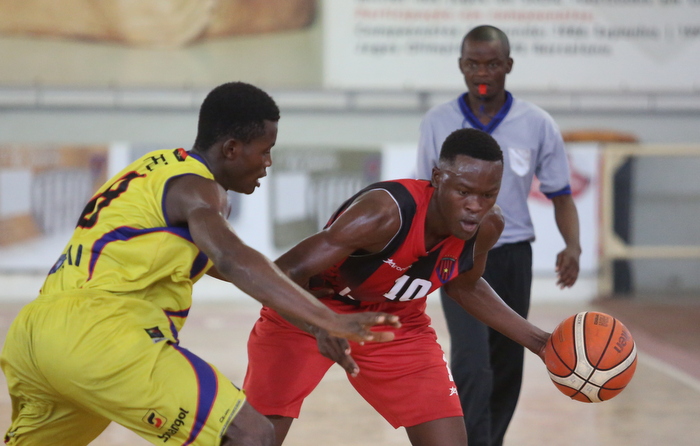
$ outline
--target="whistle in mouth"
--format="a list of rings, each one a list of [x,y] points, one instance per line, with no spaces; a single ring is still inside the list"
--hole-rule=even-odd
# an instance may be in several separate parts
[[[482,95],[486,95],[487,91],[487,85],[483,84],[479,84],[478,87],[478,94],[484,96]]]

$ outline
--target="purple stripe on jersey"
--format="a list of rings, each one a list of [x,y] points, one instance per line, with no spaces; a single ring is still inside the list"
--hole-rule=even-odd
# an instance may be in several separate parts
[[[192,151],[187,151],[188,155],[200,162],[211,172],[211,170],[206,160],[199,154]]]
[[[89,267],[89,273],[88,280],[91,280],[94,268],[99,257],[106,246],[110,243],[116,241],[125,241],[138,236],[158,232],[167,232],[185,239],[190,242],[193,242],[188,229],[181,227],[164,227],[141,229],[123,226],[105,234],[93,244]]]
[[[206,266],[208,262],[208,257],[204,253],[200,251],[196,257],[193,263],[192,267],[190,271],[190,279],[191,279],[198,275]]]
[[[168,315],[169,326],[174,338],[176,342],[176,344],[180,342],[178,338],[179,334],[177,329],[172,319],[168,313],[169,312],[164,310],[164,314],[165,312],[167,317]]]
[[[184,310],[178,311],[174,311],[164,310],[167,316],[172,317],[186,318],[187,317],[189,312],[189,308]]]
[[[181,446],[186,446],[193,443],[202,430],[212,410],[218,391],[218,382],[216,374],[211,366],[206,362],[188,350],[176,345],[172,346],[183,355],[190,363],[195,373],[198,383],[198,399],[194,422],[188,438]]]
[[[176,341],[179,342],[178,337],[178,331],[172,319],[173,317],[182,318],[186,318],[189,313],[189,308],[184,310],[179,311],[175,311],[163,310],[168,318],[171,331]]]

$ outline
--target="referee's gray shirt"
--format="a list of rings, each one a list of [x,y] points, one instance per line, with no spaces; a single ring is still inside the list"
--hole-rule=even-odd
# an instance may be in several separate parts
[[[495,247],[505,244],[526,241],[534,241],[535,235],[527,203],[528,196],[534,175],[540,182],[540,190],[550,199],[557,195],[570,193],[569,180],[569,167],[562,137],[558,127],[551,116],[541,108],[529,102],[514,98],[510,93],[506,92],[507,99],[505,105],[487,126],[482,125],[467,106],[466,94],[448,102],[435,106],[426,113],[420,125],[420,135],[416,166],[417,178],[430,180],[432,168],[436,166],[442,144],[448,135],[461,128],[476,128],[491,134],[501,147],[504,158],[504,170],[501,188],[496,202],[502,209],[505,219],[505,228]]]

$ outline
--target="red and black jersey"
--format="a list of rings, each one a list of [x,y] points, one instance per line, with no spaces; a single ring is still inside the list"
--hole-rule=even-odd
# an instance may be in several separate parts
[[[390,194],[398,206],[401,217],[400,229],[382,251],[375,253],[357,252],[320,274],[320,278],[330,285],[338,295],[357,301],[371,302],[392,301],[404,301],[423,298],[461,273],[473,268],[475,236],[466,241],[453,236],[447,237],[429,251],[425,247],[425,223],[428,205],[434,191],[429,181],[421,180],[397,180],[375,183],[365,188],[343,203],[327,223],[326,228],[359,196],[370,190],[383,190]]]

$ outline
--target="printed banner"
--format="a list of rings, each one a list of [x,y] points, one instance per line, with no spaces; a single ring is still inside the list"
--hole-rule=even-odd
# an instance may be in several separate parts
[[[637,90],[665,91],[691,90],[698,87],[698,77],[692,67],[700,57],[700,0],[360,0],[330,1],[324,2],[324,80],[327,87],[338,88],[425,89],[460,89],[465,87],[458,66],[462,37],[473,26],[489,24],[499,27],[509,36],[514,67],[508,82],[509,88],[535,90]]]

